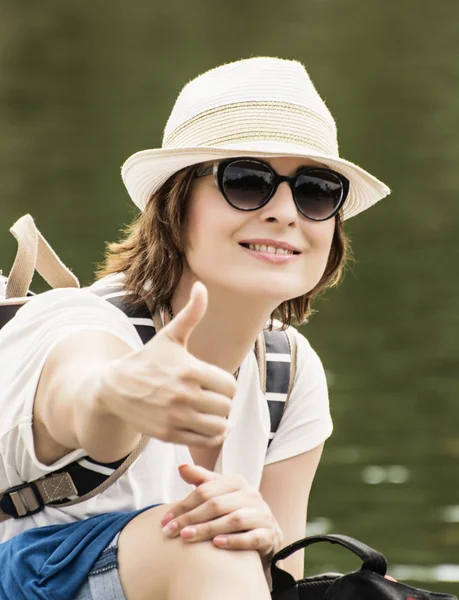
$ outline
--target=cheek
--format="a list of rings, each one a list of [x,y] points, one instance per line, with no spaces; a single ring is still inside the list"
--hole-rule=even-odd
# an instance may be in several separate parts
[[[189,209],[185,225],[185,254],[189,267],[196,272],[206,270],[214,263],[221,260],[225,245],[223,242],[230,236],[232,224],[231,217],[224,203],[212,193],[201,193],[190,194]]]
[[[325,254],[328,256],[331,248],[336,224],[334,219],[329,219],[331,220],[316,223],[310,222],[306,224],[304,234],[311,249],[321,255]]]
[[[333,218],[332,220],[319,223],[308,223],[306,227],[305,236],[308,243],[309,251],[309,260],[305,261],[304,268],[310,272],[310,276],[314,278],[315,282],[313,287],[319,282],[325,270],[331,249],[335,228],[335,222]]]
[[[186,219],[184,227],[185,229],[185,251],[186,255],[199,251],[200,243],[207,238],[205,232],[211,229],[211,225],[208,221],[211,217],[210,211],[206,210],[202,198],[202,194],[198,194],[196,190],[192,189],[188,202],[188,207]]]

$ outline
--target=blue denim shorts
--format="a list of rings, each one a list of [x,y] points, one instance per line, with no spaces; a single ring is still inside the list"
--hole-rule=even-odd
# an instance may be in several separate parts
[[[75,600],[126,600],[119,577],[117,555],[119,532],[108,546],[107,546],[93,566],[86,581],[81,588]]]

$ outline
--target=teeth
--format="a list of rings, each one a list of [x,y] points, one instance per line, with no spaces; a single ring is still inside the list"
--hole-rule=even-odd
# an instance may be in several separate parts
[[[272,253],[273,254],[281,254],[285,255],[290,254],[294,254],[294,252],[286,249],[274,247],[275,246],[269,246],[257,244],[249,244],[249,249],[256,251]]]

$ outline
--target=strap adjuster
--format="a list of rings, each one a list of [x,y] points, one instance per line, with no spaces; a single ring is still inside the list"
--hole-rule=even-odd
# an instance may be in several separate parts
[[[38,489],[34,482],[29,482],[13,487],[3,492],[0,502],[0,507],[3,512],[16,519],[23,518],[41,512],[44,508],[44,502]]]

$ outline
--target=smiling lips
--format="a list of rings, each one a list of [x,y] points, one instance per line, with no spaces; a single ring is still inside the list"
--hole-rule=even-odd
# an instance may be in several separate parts
[[[241,247],[247,252],[249,252],[253,257],[275,264],[285,264],[293,262],[297,260],[301,254],[299,250],[287,243],[269,239],[258,239],[254,240],[240,242]]]

